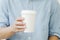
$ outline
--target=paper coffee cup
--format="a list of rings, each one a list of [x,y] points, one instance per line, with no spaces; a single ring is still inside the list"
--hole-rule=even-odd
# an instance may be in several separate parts
[[[36,11],[30,10],[22,10],[21,15],[23,18],[24,16],[24,21],[26,24],[26,28],[24,32],[34,32],[35,21]]]

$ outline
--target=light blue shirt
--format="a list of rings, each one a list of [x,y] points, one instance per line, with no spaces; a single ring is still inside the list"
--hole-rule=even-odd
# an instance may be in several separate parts
[[[31,33],[29,33],[19,32],[15,34],[11,37],[10,36],[9,40],[48,40],[48,36],[51,35],[55,35],[59,37],[60,37],[60,10],[59,5],[56,0],[2,0],[1,4],[0,5],[0,27],[8,26],[12,25],[18,16],[21,16],[21,14],[20,14],[22,10],[34,10],[38,13],[36,15],[35,28],[35,32]]]

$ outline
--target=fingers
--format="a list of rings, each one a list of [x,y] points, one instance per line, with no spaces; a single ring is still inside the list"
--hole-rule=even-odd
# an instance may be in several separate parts
[[[17,28],[20,28],[18,29],[22,28],[26,28],[26,24],[16,24]]]
[[[26,23],[23,22],[24,18],[22,17],[20,18],[18,18],[15,25],[18,27],[16,28],[25,28],[26,24]]]
[[[25,23],[21,22],[17,22],[16,25],[17,26],[25,26]]]
[[[14,24],[15,24],[14,28],[15,26],[15,31],[18,32],[24,31],[26,27],[26,23],[22,22],[25,20],[23,19],[25,18],[21,17],[17,19],[16,20]]]
[[[26,29],[21,28],[23,29],[17,29],[16,32],[22,32]]]
[[[16,21],[21,22],[25,19],[22,17],[19,18],[18,17]]]

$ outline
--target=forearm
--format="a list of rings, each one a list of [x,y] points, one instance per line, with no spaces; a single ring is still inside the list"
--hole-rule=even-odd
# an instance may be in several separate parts
[[[3,40],[7,40],[5,39],[0,39]]]
[[[56,36],[51,36],[50,35],[49,40],[58,40],[60,39]]]
[[[0,28],[0,39],[6,39],[12,36],[14,33],[10,27],[5,27],[7,28]]]

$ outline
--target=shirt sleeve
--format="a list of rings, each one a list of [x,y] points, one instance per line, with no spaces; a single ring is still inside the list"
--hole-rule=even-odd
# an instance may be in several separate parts
[[[7,0],[0,0],[0,27],[8,26],[9,25],[9,21],[8,10],[8,4]]]
[[[59,37],[60,39],[60,7],[59,3],[55,0],[52,2],[52,4],[51,13],[49,27],[50,25],[50,36],[53,35],[55,35]]]

